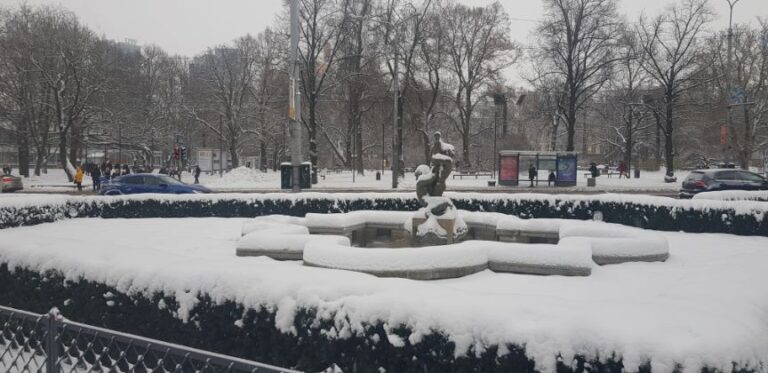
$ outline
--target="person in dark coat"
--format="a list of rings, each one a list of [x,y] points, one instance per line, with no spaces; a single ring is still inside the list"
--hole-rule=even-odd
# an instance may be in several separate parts
[[[122,175],[126,175],[130,174],[130,169],[128,164],[123,164],[122,171]]]
[[[201,173],[201,168],[198,166],[200,165],[196,165],[194,171],[194,184],[199,184],[199,177]]]
[[[112,179],[119,177],[121,174],[121,165],[118,163],[116,163],[112,171],[111,178]]]
[[[589,171],[591,172],[593,178],[599,177],[600,173],[597,167],[596,163],[592,162],[590,165]]]
[[[552,171],[549,173],[548,180],[548,186],[550,186],[554,183],[556,184],[557,177],[554,171]]]
[[[621,178],[625,176],[628,178],[629,178],[629,173],[625,162],[624,161],[620,161],[618,165],[617,171],[619,172],[619,178]]]
[[[97,191],[100,189],[101,177],[101,172],[99,168],[94,166],[91,171],[90,175],[92,179],[92,187],[93,191]]]
[[[532,164],[530,164],[530,166],[528,170],[530,183],[530,187],[533,187],[534,185],[534,179],[536,179],[538,173],[536,167]]]

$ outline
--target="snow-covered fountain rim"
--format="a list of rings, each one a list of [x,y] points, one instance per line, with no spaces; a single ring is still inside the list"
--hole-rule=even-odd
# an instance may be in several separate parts
[[[243,224],[242,237],[237,247],[237,256],[265,256],[281,260],[302,260],[305,265],[331,269],[351,270],[381,276],[428,280],[462,277],[488,269],[496,271],[524,274],[588,276],[594,263],[603,265],[637,261],[664,261],[670,256],[667,240],[656,233],[617,225],[561,219],[525,219],[498,213],[458,211],[456,215],[457,224],[474,229],[480,228],[491,232],[493,239],[467,239],[455,244],[443,246],[408,247],[394,241],[395,249],[384,246],[362,249],[352,247],[350,236],[367,228],[392,229],[408,232],[411,228],[411,219],[418,213],[398,211],[359,211],[329,214],[308,214],[305,218],[276,215],[259,217]],[[502,237],[512,237],[516,235],[554,239],[553,244],[532,244],[517,242],[499,242]]]

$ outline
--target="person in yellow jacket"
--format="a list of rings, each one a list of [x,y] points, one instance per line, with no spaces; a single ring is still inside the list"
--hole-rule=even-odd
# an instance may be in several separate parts
[[[74,177],[74,183],[76,184],[78,191],[82,191],[82,183],[84,175],[84,172],[82,166],[78,166]]]

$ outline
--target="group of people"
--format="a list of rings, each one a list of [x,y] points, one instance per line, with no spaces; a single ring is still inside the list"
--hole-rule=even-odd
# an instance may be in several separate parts
[[[109,180],[121,176],[136,173],[147,172],[142,168],[134,165],[133,169],[127,164],[113,164],[107,161],[98,165],[94,163],[87,163],[83,165],[78,165],[74,177],[74,182],[77,187],[78,191],[82,191],[82,183],[85,176],[90,176],[92,180],[92,191],[99,191],[103,179]]]

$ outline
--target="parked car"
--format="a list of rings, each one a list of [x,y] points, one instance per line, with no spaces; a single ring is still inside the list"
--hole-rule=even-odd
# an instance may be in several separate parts
[[[2,175],[2,179],[0,179],[2,183],[2,193],[18,191],[23,189],[23,185],[21,177],[6,174]]]
[[[696,193],[711,191],[734,190],[768,190],[768,180],[764,177],[758,174],[748,171],[736,169],[703,169],[692,171],[682,183],[682,188],[679,193],[679,198],[692,198]]]
[[[101,186],[100,194],[105,195],[117,195],[128,194],[151,193],[180,194],[206,193],[210,193],[209,189],[203,186],[186,184],[168,176],[161,174],[145,174],[131,174],[118,177],[108,181]]]

